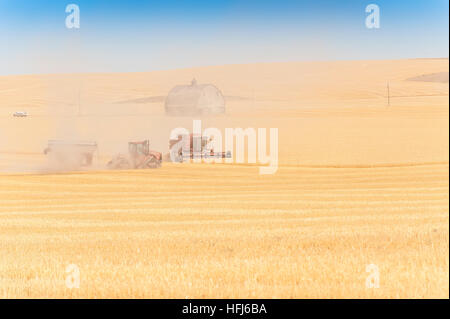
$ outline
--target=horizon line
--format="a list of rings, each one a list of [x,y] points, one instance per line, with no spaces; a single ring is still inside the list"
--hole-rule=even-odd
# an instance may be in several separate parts
[[[276,64],[299,63],[309,63],[332,62],[349,62],[356,61],[360,62],[367,61],[391,61],[414,60],[449,60],[449,57],[407,57],[409,58],[385,59],[341,59],[331,60],[327,59],[319,60],[303,60],[281,61],[254,62],[246,63],[215,64],[207,65],[201,65],[185,67],[175,68],[155,69],[143,71],[116,71],[74,72],[64,72],[42,73],[18,73],[0,74],[0,77],[15,76],[37,76],[60,75],[71,75],[94,74],[118,74],[141,73],[161,72],[181,70],[187,70],[194,69],[215,67],[236,66],[250,65],[267,64]]]

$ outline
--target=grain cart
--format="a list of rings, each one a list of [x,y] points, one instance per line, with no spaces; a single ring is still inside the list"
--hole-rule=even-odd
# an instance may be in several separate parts
[[[96,142],[77,142],[58,140],[49,140],[47,146],[44,150],[44,154],[48,156],[50,162],[54,164],[63,168],[72,169],[79,169],[84,167],[88,167],[92,166],[94,154],[97,151],[98,147]]]

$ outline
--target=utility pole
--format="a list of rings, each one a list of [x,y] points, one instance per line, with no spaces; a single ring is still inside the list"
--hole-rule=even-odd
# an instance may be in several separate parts
[[[80,117],[82,116],[81,99],[81,91],[82,87],[81,89],[82,83],[81,76],[80,74],[80,78],[78,80],[78,117]]]
[[[253,86],[252,97],[252,103],[253,101],[252,105],[254,109],[255,106],[255,101],[256,97],[255,93],[255,89]]]
[[[387,102],[389,108],[390,105],[390,89],[389,82],[387,82]]]
[[[80,96],[80,92],[81,90],[79,85],[78,92],[78,117],[82,116],[81,115],[81,107]]]

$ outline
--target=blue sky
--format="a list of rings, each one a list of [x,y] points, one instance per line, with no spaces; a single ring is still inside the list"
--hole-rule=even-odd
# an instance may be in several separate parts
[[[0,74],[15,74],[69,72],[123,72],[146,71],[208,65],[243,63],[321,60],[390,59],[425,57],[448,57],[449,35],[449,0],[383,0],[379,1],[345,0],[340,1],[324,0],[307,1],[295,0],[223,0],[144,1],[84,0],[0,0]],[[81,8],[81,28],[68,30],[65,26],[65,6],[73,2]],[[372,2],[379,5],[381,12],[380,29],[367,29],[365,25],[365,7]]]

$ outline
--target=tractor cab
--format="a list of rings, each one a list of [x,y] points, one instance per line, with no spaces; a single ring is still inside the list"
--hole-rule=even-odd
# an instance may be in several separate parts
[[[130,154],[135,156],[138,155],[148,155],[149,153],[149,140],[144,140],[146,141],[136,142],[129,142],[129,152]]]

